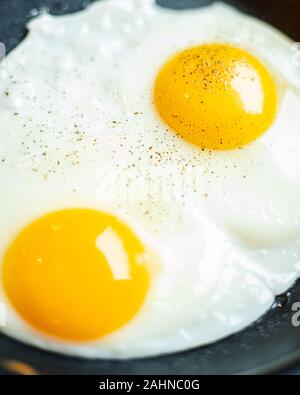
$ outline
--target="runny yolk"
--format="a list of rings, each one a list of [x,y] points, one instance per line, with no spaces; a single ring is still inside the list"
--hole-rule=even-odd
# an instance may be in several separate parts
[[[184,139],[205,149],[214,150],[221,150],[239,148],[253,141],[265,132],[273,122],[277,107],[277,91],[276,86],[270,74],[263,64],[244,50],[223,44],[211,44],[191,48],[179,53],[168,61],[161,69],[156,79],[154,89],[154,103],[160,116],[173,131]]]
[[[9,300],[21,317],[39,331],[57,338],[74,341],[86,341],[101,338],[128,323],[142,306],[149,287],[150,280],[147,268],[149,257],[143,245],[128,227],[109,214],[87,209],[70,209],[49,214],[35,221],[21,232],[9,248],[4,258],[3,271],[4,287]]]

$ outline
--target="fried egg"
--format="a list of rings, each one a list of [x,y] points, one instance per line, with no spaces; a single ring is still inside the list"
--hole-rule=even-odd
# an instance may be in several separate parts
[[[0,265],[0,300],[6,307],[6,325],[0,329],[7,335],[45,350],[89,358],[137,358],[189,349],[217,341],[246,327],[271,308],[275,296],[291,287],[300,273],[300,171],[298,132],[300,128],[300,78],[292,59],[292,41],[273,28],[220,2],[191,11],[174,11],[161,8],[150,0],[103,0],[76,14],[58,17],[42,14],[30,22],[26,39],[0,64],[0,178],[1,182]]]

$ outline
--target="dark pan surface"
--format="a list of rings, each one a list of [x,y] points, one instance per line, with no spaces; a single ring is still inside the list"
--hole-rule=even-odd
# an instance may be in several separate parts
[[[300,301],[300,281],[288,294],[278,297],[277,304],[267,314],[254,324],[241,332],[217,343],[190,351],[161,357],[122,362],[114,361],[88,361],[70,358],[48,353],[32,348],[0,335],[0,374],[5,372],[3,362],[7,360],[21,361],[32,366],[40,372],[50,374],[168,374],[239,373],[256,373],[277,370],[296,360],[300,359],[300,329],[294,328],[291,324],[291,305],[295,302]],[[75,12],[87,6],[92,0],[0,0],[0,41],[4,42],[9,51],[16,46],[26,34],[25,25],[32,15],[34,10],[38,10],[45,6],[53,14],[61,14],[69,12]],[[300,41],[300,2],[296,0],[229,0],[225,1],[276,26],[297,41]],[[189,8],[196,7],[213,2],[210,0],[156,0],[160,5],[175,8]]]

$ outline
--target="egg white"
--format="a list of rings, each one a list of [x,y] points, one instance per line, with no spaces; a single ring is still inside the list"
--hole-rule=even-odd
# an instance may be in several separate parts
[[[47,350],[90,358],[124,358],[149,356],[186,349],[215,341],[244,328],[259,317],[272,305],[275,294],[285,291],[300,274],[299,215],[298,143],[296,137],[300,119],[296,112],[299,101],[298,91],[300,80],[290,61],[292,54],[291,41],[272,28],[225,5],[219,4],[191,11],[173,11],[160,8],[149,0],[104,0],[77,14],[60,17],[42,15],[30,22],[28,36],[0,65],[0,121],[1,125],[0,170],[1,189],[0,262],[8,245],[24,226],[46,213],[62,208],[88,207],[109,211],[124,220],[159,257],[159,269],[152,279],[151,287],[144,305],[134,319],[121,329],[103,339],[82,344],[64,342],[43,335],[26,324],[16,313],[0,287],[0,299],[6,303],[7,325],[1,330],[8,335]],[[226,42],[241,46],[263,60],[274,76],[281,98],[279,113],[272,127],[262,138],[240,151],[205,153],[176,137],[159,119],[153,107],[151,94],[154,80],[160,66],[175,52],[196,44],[218,41]]]

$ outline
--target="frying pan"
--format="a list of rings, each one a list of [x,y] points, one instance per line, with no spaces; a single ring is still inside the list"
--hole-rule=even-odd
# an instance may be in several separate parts
[[[5,366],[9,360],[22,362],[45,374],[181,374],[222,374],[275,372],[300,359],[300,328],[292,327],[291,320],[293,312],[291,308],[293,303],[300,301],[300,281],[298,281],[290,291],[278,297],[273,306],[267,313],[252,325],[246,329],[214,344],[179,353],[164,356],[135,360],[124,361],[102,360],[91,361],[67,357],[41,351],[8,338],[0,334],[0,374],[12,373]],[[51,14],[61,14],[75,12],[88,6],[91,0],[0,0],[0,41],[4,42],[8,51],[12,50],[26,35],[26,23],[40,8],[47,8]],[[300,2],[296,0],[222,0],[235,6],[239,9],[262,19],[274,25],[287,34],[296,41],[300,41]],[[198,7],[212,3],[214,0],[156,0],[160,6],[180,9]]]

